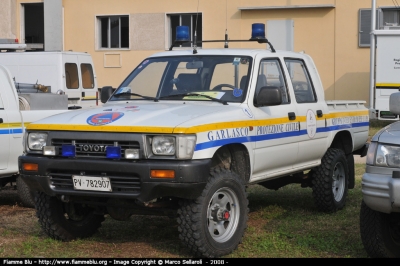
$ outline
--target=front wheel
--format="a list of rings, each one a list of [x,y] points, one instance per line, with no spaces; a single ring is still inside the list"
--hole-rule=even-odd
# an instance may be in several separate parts
[[[178,211],[179,237],[190,250],[198,256],[211,258],[224,256],[236,249],[241,241],[247,225],[248,213],[248,201],[244,183],[237,174],[222,168],[216,168],[211,170],[210,177],[202,195],[195,200],[183,200]]]
[[[95,214],[93,209],[82,204],[70,202],[65,203],[55,197],[51,197],[41,192],[35,197],[36,203],[36,214],[39,220],[39,222],[43,230],[46,234],[54,239],[64,241],[69,241],[78,238],[83,238],[92,236],[101,225],[104,220],[104,216]]]
[[[35,203],[34,199],[35,195],[35,192],[31,191],[25,182],[22,180],[20,176],[19,175],[16,179],[17,192],[20,199],[24,207],[33,208],[35,207]]]
[[[313,178],[312,183],[313,195],[315,203],[319,211],[328,212],[335,212],[343,208],[345,204],[348,191],[349,175],[349,171],[346,156],[342,150],[333,148],[329,148],[323,157],[320,166],[312,170],[312,176]]]
[[[395,213],[387,214],[372,210],[362,200],[360,215],[360,229],[361,239],[365,249],[370,257],[377,258],[400,258],[400,213]]]

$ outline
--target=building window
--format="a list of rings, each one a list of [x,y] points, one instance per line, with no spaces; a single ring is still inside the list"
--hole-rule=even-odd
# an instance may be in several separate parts
[[[97,17],[99,25],[99,48],[129,48],[129,16],[110,16],[106,17],[102,16],[103,17]]]
[[[192,13],[190,14],[172,14],[168,15],[169,23],[169,45],[172,45],[176,39],[176,26],[189,26],[189,32],[190,40],[194,42],[194,34],[196,30],[197,41],[202,41],[202,14],[198,13]],[[193,47],[192,43],[185,43],[179,47]],[[197,46],[202,47],[202,43],[198,43]]]
[[[393,7],[383,7],[376,10],[376,29],[385,30],[400,30],[400,9]],[[359,47],[370,47],[371,20],[371,9],[359,9]]]

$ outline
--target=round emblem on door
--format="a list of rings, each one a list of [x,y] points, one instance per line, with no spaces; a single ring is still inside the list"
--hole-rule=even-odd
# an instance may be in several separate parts
[[[314,138],[315,134],[316,134],[317,126],[317,122],[316,117],[313,111],[312,110],[308,110],[306,116],[306,121],[307,133],[309,137],[310,138]]]

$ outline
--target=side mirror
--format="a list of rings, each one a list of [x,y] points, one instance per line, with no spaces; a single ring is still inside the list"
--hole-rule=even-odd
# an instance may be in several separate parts
[[[111,96],[113,92],[113,90],[112,86],[105,86],[101,88],[100,95],[100,99],[102,103],[106,103],[107,101]]]
[[[389,100],[389,106],[390,112],[391,112],[398,115],[400,114],[400,92],[396,92],[391,94]]]
[[[269,106],[273,106],[280,105],[282,102],[282,94],[281,90],[277,87],[271,86],[264,86],[266,87],[262,87],[256,96],[254,100],[254,104],[256,107]]]

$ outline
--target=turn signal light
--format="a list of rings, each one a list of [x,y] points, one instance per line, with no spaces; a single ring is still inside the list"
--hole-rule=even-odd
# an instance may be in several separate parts
[[[151,170],[150,175],[151,178],[175,178],[175,171],[173,170]]]
[[[30,163],[24,163],[22,164],[23,170],[28,171],[36,171],[37,173],[38,169],[38,164]]]

